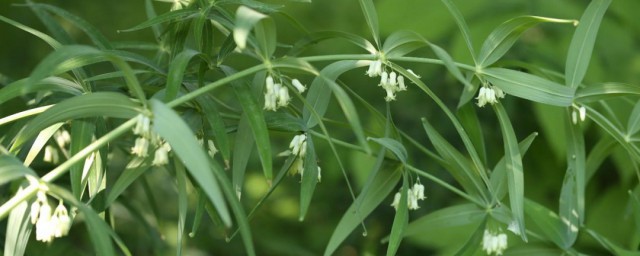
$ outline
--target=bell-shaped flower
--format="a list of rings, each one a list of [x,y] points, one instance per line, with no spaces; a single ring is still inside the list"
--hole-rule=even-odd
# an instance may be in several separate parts
[[[291,82],[293,86],[297,89],[299,93],[303,93],[306,89],[306,87],[297,79],[293,79],[292,82]]]
[[[290,97],[288,92],[288,88],[279,84],[276,84],[276,88],[278,88],[278,96],[277,94],[278,99],[277,103],[277,107],[283,107],[287,106],[290,100]]]
[[[507,243],[507,238],[506,234],[499,232],[492,232],[485,229],[482,243],[483,249],[487,254],[492,255],[502,255],[507,248],[508,244]]]
[[[147,139],[143,137],[138,137],[135,142],[135,143],[134,147],[132,147],[132,154],[136,155],[140,157],[146,157],[148,154],[148,149],[149,143],[148,139]]]

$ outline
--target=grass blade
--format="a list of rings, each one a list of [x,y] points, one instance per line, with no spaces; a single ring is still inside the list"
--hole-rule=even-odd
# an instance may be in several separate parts
[[[582,16],[574,34],[570,44],[565,68],[566,76],[566,85],[572,88],[576,88],[582,81],[587,71],[595,42],[599,27],[605,12],[612,0],[593,0],[589,5]]]

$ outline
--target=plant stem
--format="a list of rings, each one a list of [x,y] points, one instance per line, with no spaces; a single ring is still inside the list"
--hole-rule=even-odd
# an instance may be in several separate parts
[[[416,173],[433,181],[454,193],[482,207],[486,207],[486,204],[481,201],[476,199],[477,198],[472,197],[460,190],[456,188],[436,177],[426,172],[416,168],[408,164],[405,164],[406,168]]]

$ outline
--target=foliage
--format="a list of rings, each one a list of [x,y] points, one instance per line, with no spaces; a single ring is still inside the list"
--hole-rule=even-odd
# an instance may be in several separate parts
[[[384,20],[389,1],[350,0],[363,15],[357,18],[367,34],[341,27],[311,32],[291,14],[311,7],[311,1],[294,1],[275,4],[249,0],[212,0],[172,1],[171,11],[156,12],[157,3],[145,0],[146,20],[118,32],[123,34],[152,32],[152,42],[111,41],[89,22],[61,7],[28,1],[23,6],[44,24],[46,32],[20,23],[17,19],[0,16],[1,21],[46,43],[52,49],[24,78],[14,80],[0,69],[0,182],[3,200],[0,217],[5,220],[4,254],[86,254],[123,255],[220,253],[226,255],[383,254],[511,254],[601,254],[636,255],[640,241],[640,155],[637,134],[640,129],[640,90],[635,81],[601,82],[619,77],[607,75],[596,39],[614,25],[606,20],[612,0],[593,0],[571,19],[537,16],[511,16],[490,29],[479,44],[476,27],[452,0],[428,3],[448,10],[449,24],[457,28],[450,47],[428,36],[436,32],[410,31]],[[538,34],[556,31],[568,48],[557,47]],[[617,6],[613,13],[623,20],[630,18]],[[536,42],[541,52],[527,53]],[[56,211],[46,208],[57,198]],[[425,30],[438,30],[437,25],[425,25]]]

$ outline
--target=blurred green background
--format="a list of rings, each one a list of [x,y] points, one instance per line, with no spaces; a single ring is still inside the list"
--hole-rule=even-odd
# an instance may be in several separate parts
[[[343,177],[325,143],[320,142],[320,164],[323,169],[323,181],[319,184],[307,219],[303,223],[297,220],[299,185],[297,177],[287,178],[252,221],[254,239],[260,255],[318,255],[322,253],[336,224],[352,202]],[[562,109],[532,104],[511,96],[504,100],[519,140],[534,132],[541,133],[524,159],[526,196],[556,211],[560,189],[566,167],[563,142]],[[176,229],[175,188],[165,171],[155,169],[147,179],[157,197],[150,203],[143,193],[144,185],[137,184],[125,194],[132,205],[121,205],[113,210],[119,218],[115,223],[116,230],[135,255],[172,254]],[[614,0],[604,18],[585,83],[612,81],[640,85],[640,20],[637,15],[640,5],[638,0]],[[587,187],[587,225],[620,245],[631,246],[638,241],[629,212],[627,191],[638,185],[633,168],[623,150],[618,150],[613,157],[608,158]],[[413,30],[448,51],[456,61],[471,63],[468,51],[453,20],[442,3],[437,0],[384,0],[375,2],[378,12],[382,38],[397,30]],[[476,51],[493,28],[511,18],[522,15],[534,15],[568,19],[579,19],[589,0],[487,0],[465,1],[457,0],[457,4],[469,25]],[[87,20],[112,41],[154,41],[151,30],[118,34],[117,30],[131,27],[145,20],[144,1],[117,0],[109,1],[83,1],[54,0],[45,2],[62,8]],[[283,5],[282,11],[294,17],[310,31],[341,30],[370,38],[357,0],[315,0],[311,3],[273,0],[268,2]],[[507,54],[505,60],[521,61],[563,73],[567,50],[574,28],[567,24],[543,24],[528,30]],[[31,71],[52,49],[34,37],[5,23],[0,23],[0,84],[28,76]],[[426,96],[409,91],[400,94],[392,106],[396,126],[431,148],[418,119],[425,116],[456,145],[461,145],[455,133],[442,114]],[[365,221],[369,234],[364,238],[359,227],[338,251],[337,255],[381,255],[386,247],[379,241],[390,232],[394,212],[390,197]],[[242,255],[242,245],[238,237],[227,244],[224,240],[224,233],[205,217],[195,237],[187,239],[187,255]],[[428,255],[451,243],[461,244],[471,230],[451,230],[452,234],[431,232],[425,229],[424,234],[404,241],[398,255]],[[453,109],[461,92],[461,87],[442,66],[408,65]],[[50,245],[33,242],[27,255],[49,254],[84,255],[92,250],[83,229],[76,226],[69,237],[63,238]],[[421,203],[421,209],[410,213],[413,219],[449,205],[460,203],[461,199],[429,181],[422,180],[427,188],[428,199]],[[479,108],[478,113],[483,122],[489,162],[494,164],[503,153],[497,121],[491,111]],[[383,91],[364,89],[378,82],[363,76],[364,69],[345,73],[344,82],[384,112]],[[0,0],[0,14],[42,31],[47,30],[21,1]],[[361,153],[346,152],[341,159],[347,163],[349,175],[359,189],[365,178],[374,159]],[[256,160],[248,175],[244,203],[249,210],[267,188]],[[303,55],[364,52],[341,41],[333,40],[318,45]],[[277,14],[279,42],[290,45],[305,34],[288,23],[282,15]],[[413,151],[409,162],[448,181],[453,181],[443,168],[436,165],[423,155]],[[158,208],[160,219],[144,215],[152,227],[146,227],[127,212],[126,207],[136,209]],[[585,127],[587,152],[604,133],[592,124]],[[285,151],[289,135],[274,133],[274,152]],[[602,253],[589,238],[581,236],[580,248],[585,252]],[[88,37],[67,23],[65,27],[81,43],[89,43]],[[375,130],[380,127],[362,111],[366,129]],[[158,13],[168,11],[170,3],[154,2]],[[333,131],[335,136],[351,140],[349,130]],[[629,107],[621,106],[612,110],[622,116],[628,116]],[[421,49],[412,55],[434,57],[431,52]],[[0,117],[12,113],[13,109],[0,109]],[[330,116],[342,119],[336,107]],[[193,214],[187,220],[189,230]],[[276,159],[276,169],[283,159]],[[440,251],[443,256],[451,252]],[[15,100],[16,106],[24,104]]]

